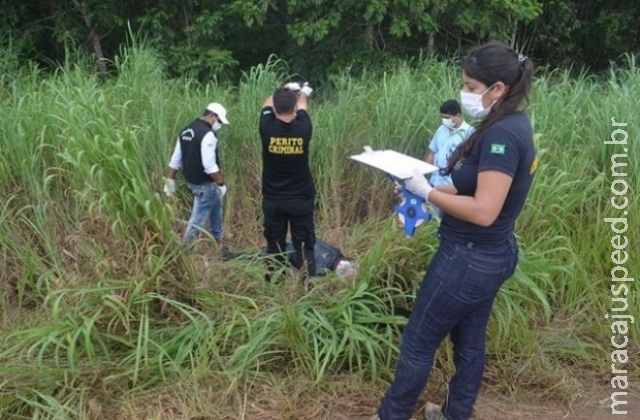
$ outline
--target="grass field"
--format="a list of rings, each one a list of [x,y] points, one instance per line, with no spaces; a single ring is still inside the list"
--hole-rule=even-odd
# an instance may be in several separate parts
[[[261,247],[260,162],[257,116],[263,100],[275,87],[293,77],[278,60],[250,70],[237,86],[203,85],[187,80],[166,80],[159,60],[145,47],[129,47],[118,57],[115,76],[104,84],[83,64],[66,64],[54,76],[32,69],[0,75],[0,268],[0,417],[4,419],[300,419],[361,418],[371,414],[392,374],[402,328],[424,270],[437,245],[436,223],[423,224],[413,238],[405,238],[392,213],[395,198],[389,181],[382,174],[347,159],[365,146],[394,149],[420,158],[439,121],[439,105],[445,99],[457,97],[460,87],[459,69],[448,63],[426,62],[416,67],[403,66],[385,75],[336,76],[331,86],[317,86],[310,107],[315,126],[311,161],[318,188],[317,234],[340,248],[361,266],[357,279],[322,278],[311,292],[304,291],[294,275],[281,287],[263,284],[261,261],[220,262],[215,246],[203,240],[194,256],[181,253],[178,240],[192,204],[183,181],[176,199],[162,195],[163,178],[177,131],[201,113],[206,104],[214,99],[228,106],[231,124],[221,132],[223,163],[227,176],[226,229],[234,235],[228,245],[236,250]],[[528,111],[535,124],[541,161],[533,189],[517,226],[522,258],[515,276],[501,289],[490,324],[485,385],[507,397],[535,399],[569,407],[596,387],[611,393],[611,323],[603,317],[622,301],[611,303],[612,233],[605,217],[624,217],[611,205],[611,156],[623,147],[603,144],[612,134],[611,118],[628,124],[628,166],[617,169],[626,173],[628,207],[628,251],[640,246],[640,221],[637,124],[640,120],[640,70],[631,59],[627,67],[598,78],[557,71],[538,74]],[[441,397],[454,363],[448,342],[441,349],[425,396]],[[629,282],[627,314],[640,317],[637,288]],[[638,355],[640,326],[630,323],[628,353]],[[624,265],[632,277],[640,271],[638,254],[631,252]],[[638,363],[623,364],[631,382],[640,380]],[[331,415],[322,409],[324,402],[339,407]]]

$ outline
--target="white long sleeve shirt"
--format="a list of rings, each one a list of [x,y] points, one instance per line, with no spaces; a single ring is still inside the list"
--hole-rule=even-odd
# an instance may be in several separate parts
[[[211,131],[204,136],[201,145],[201,151],[202,163],[206,173],[209,174],[215,173],[220,171],[217,161],[216,152],[218,140],[214,133]],[[178,138],[172,155],[170,160],[169,167],[175,170],[180,170],[182,167],[182,153],[180,143],[180,139]]]

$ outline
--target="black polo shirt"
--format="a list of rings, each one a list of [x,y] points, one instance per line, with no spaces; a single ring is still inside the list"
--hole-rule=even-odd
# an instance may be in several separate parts
[[[520,111],[499,121],[489,128],[483,135],[475,149],[458,166],[450,175],[458,195],[475,196],[478,175],[481,171],[492,170],[502,172],[514,178],[502,209],[492,225],[485,227],[461,220],[448,214],[443,215],[439,233],[444,237],[460,242],[473,242],[478,244],[493,245],[503,243],[513,234],[516,220],[522,210],[531,186],[537,165],[536,152],[531,124],[526,114]]]
[[[288,199],[292,198],[311,199],[315,198],[315,188],[309,164],[309,150],[312,134],[312,125],[311,120],[306,110],[297,110],[295,119],[291,122],[287,123],[276,118],[274,108],[265,106],[260,113],[259,128],[262,144],[262,158],[263,162],[262,181],[262,194],[265,199]]]

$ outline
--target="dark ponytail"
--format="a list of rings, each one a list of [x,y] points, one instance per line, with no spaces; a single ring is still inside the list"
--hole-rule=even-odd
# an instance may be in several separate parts
[[[489,42],[474,49],[462,62],[462,69],[468,77],[475,79],[490,87],[498,82],[503,82],[506,87],[506,92],[492,107],[487,117],[475,125],[475,131],[466,141],[461,143],[451,156],[443,173],[445,175],[450,174],[461,160],[465,159],[476,147],[486,131],[490,126],[521,109],[522,104],[527,101],[532,87],[533,79],[534,65],[531,59],[519,54],[506,44],[499,42]]]

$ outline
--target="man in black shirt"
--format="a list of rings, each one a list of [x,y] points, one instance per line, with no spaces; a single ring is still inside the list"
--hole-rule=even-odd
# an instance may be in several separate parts
[[[175,177],[178,170],[182,169],[188,185],[194,197],[193,207],[188,226],[183,235],[183,245],[189,246],[196,238],[208,219],[210,224],[210,232],[215,241],[220,241],[222,237],[222,199],[226,192],[227,188],[224,182],[219,159],[217,131],[225,124],[229,123],[226,117],[227,111],[221,104],[213,102],[209,104],[202,115],[182,130],[178,137],[169,165],[168,177],[165,184],[164,191],[168,196],[175,192]]]
[[[300,268],[305,264],[307,277],[314,276],[316,271],[314,250],[315,240],[314,213],[315,187],[309,164],[309,150],[312,134],[312,122],[307,112],[308,98],[313,89],[306,85],[301,88],[297,83],[291,83],[279,89],[266,99],[260,114],[259,128],[262,144],[262,158],[263,162],[262,185],[264,225],[264,235],[267,242],[266,253],[275,256],[277,261],[285,263],[286,236],[289,226],[291,230],[291,240],[294,250],[294,266]],[[270,280],[275,267],[271,259],[267,267],[268,272],[264,279]]]

